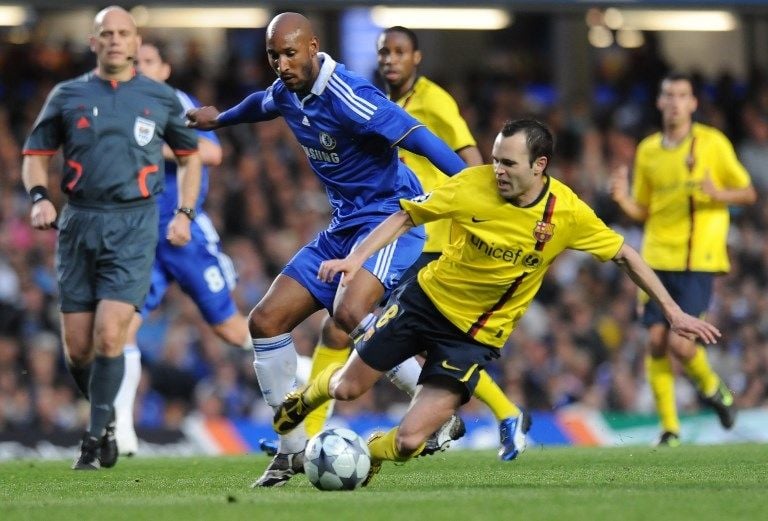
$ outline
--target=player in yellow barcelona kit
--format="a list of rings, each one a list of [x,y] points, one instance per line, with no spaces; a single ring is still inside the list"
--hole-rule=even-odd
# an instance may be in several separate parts
[[[570,188],[545,173],[554,148],[550,129],[534,120],[520,120],[507,123],[494,142],[491,165],[467,168],[427,195],[411,200],[401,200],[402,210],[378,225],[346,259],[325,261],[317,272],[321,280],[333,280],[341,273],[341,285],[350,283],[367,257],[414,226],[440,219],[452,219],[458,233],[439,259],[420,270],[417,281],[406,283],[397,290],[376,323],[365,334],[345,365],[330,366],[309,384],[288,395],[275,413],[274,427],[279,433],[294,429],[310,411],[329,399],[352,400],[368,390],[384,372],[416,353],[426,350],[427,356],[419,381],[420,386],[399,426],[386,433],[377,433],[369,439],[372,466],[366,484],[386,460],[404,462],[420,453],[428,436],[468,400],[477,382],[480,370],[495,357],[535,296],[552,261],[567,248],[590,252],[600,261],[613,260],[627,272],[633,281],[658,302],[673,331],[712,343],[720,332],[713,326],[682,311],[647,264],[618,234],[606,226]]]
[[[444,141],[461,156],[468,166],[482,165],[482,157],[466,122],[461,116],[457,103],[448,92],[427,78],[417,73],[422,57],[416,33],[405,27],[395,26],[382,31],[377,42],[379,72],[385,83],[388,96]],[[486,372],[482,370],[475,393],[476,397],[488,405],[499,423],[500,443],[499,458],[504,461],[514,460],[526,447],[525,435],[531,426],[530,416],[509,400],[503,391]],[[350,352],[348,335],[337,327],[326,317],[321,338],[314,352],[310,380],[331,364],[345,361]],[[421,267],[438,258],[443,248],[450,240],[451,220],[441,220],[425,224],[427,239],[421,256],[403,277],[404,281],[415,275]],[[414,171],[427,193],[443,183],[449,178],[423,156],[400,148],[399,158]],[[388,376],[397,385],[413,395],[421,368],[413,359],[395,368]],[[305,428],[310,436],[321,430],[329,411],[330,401],[311,413],[305,420]],[[449,423],[446,428],[455,430],[443,434],[439,431],[430,443],[439,446],[427,448],[428,451],[443,449],[451,439],[463,433],[463,425],[457,427]]]
[[[644,235],[641,253],[685,311],[696,316],[704,315],[710,303],[714,276],[729,271],[726,243],[729,221],[728,205],[752,204],[756,198],[748,173],[738,160],[731,144],[720,131],[692,120],[697,104],[690,78],[681,74],[672,74],[663,79],[657,105],[662,114],[662,130],[644,139],[637,148],[631,196],[626,169],[613,172],[612,196],[626,214],[636,220],[644,222]],[[647,302],[642,321],[649,329],[649,343],[646,356],[646,371],[660,417],[662,432],[657,444],[671,446],[679,445],[680,426],[674,395],[674,374],[671,357],[677,359],[704,399],[717,413],[723,428],[731,429],[736,418],[732,394],[710,366],[705,351],[691,340],[671,332],[656,303]]]

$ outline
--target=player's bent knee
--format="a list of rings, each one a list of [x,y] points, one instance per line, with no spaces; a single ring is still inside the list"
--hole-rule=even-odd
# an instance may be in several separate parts
[[[248,318],[248,327],[251,337],[256,338],[271,338],[282,334],[288,332],[283,325],[281,320],[273,314],[255,307],[251,312]]]
[[[96,350],[99,354],[111,357],[120,355],[123,351],[125,340],[125,335],[111,328],[103,330],[97,335],[98,341],[95,347]]]
[[[350,338],[347,332],[337,325],[334,320],[327,316],[321,330],[321,341],[324,346],[333,349],[342,349],[350,346]]]
[[[353,311],[345,306],[341,306],[339,309],[335,310],[332,322],[342,331],[347,334],[353,331],[362,320],[365,315],[361,316],[359,312]]]
[[[347,381],[343,378],[335,378],[330,382],[329,389],[330,393],[334,399],[342,401],[350,401],[355,399],[362,395],[366,390],[359,382],[351,381]]]
[[[67,346],[66,350],[67,354],[67,358],[72,365],[76,367],[84,367],[93,361],[93,352],[89,349],[79,349],[73,350]]]
[[[63,340],[65,352],[67,357],[74,365],[79,366],[84,365],[90,362],[93,356],[91,347],[91,343],[89,339],[81,338],[81,335],[77,335],[65,334]]]

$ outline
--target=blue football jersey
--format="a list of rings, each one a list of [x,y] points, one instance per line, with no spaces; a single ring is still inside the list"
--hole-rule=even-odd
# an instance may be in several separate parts
[[[163,191],[156,197],[160,214],[161,227],[173,217],[175,210],[178,206],[177,162],[173,161],[165,161],[165,186]],[[209,182],[208,168],[203,166],[201,172],[201,181],[199,195],[196,204],[196,210],[199,215],[203,211],[202,207],[208,192]],[[183,109],[182,117],[185,117],[186,112],[193,108],[199,107],[200,103],[193,97],[177,89],[175,91]],[[207,131],[197,130],[198,139],[202,138],[210,141],[218,145],[220,142],[214,131]]]
[[[308,158],[313,169],[325,186],[332,209],[332,219],[328,230],[338,230],[358,226],[366,222],[381,221],[387,216],[400,210],[399,199],[411,198],[422,193],[421,185],[413,172],[398,159],[397,144],[416,128],[423,125],[390,100],[378,89],[367,80],[351,72],[324,53],[317,53],[322,63],[319,74],[309,94],[301,99],[278,79],[268,88],[262,101],[260,119],[282,116],[292,130]]]

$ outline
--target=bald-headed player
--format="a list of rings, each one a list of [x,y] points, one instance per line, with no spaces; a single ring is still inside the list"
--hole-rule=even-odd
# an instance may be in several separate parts
[[[314,171],[326,188],[332,210],[332,218],[328,228],[300,250],[277,277],[265,296],[250,313],[249,322],[255,356],[254,365],[265,400],[275,409],[295,386],[296,354],[290,331],[315,311],[325,308],[331,313],[336,324],[349,333],[374,321],[371,312],[399,281],[402,275],[420,255],[424,242],[424,228],[417,227],[404,234],[392,245],[366,260],[363,270],[350,285],[340,289],[339,280],[321,281],[316,277],[321,261],[346,255],[376,226],[399,207],[399,198],[412,198],[422,193],[422,187],[414,175],[398,158],[398,146],[423,155],[447,175],[455,174],[465,166],[461,158],[422,124],[390,100],[367,80],[351,72],[319,49],[319,43],[308,19],[296,13],[283,13],[274,18],[267,27],[266,44],[268,59],[278,78],[268,89],[251,94],[238,105],[222,113],[211,106],[189,112],[190,126],[205,129],[283,117],[300,143]],[[303,469],[303,454],[307,436],[302,428],[280,437],[278,452],[255,486],[279,486]]]
[[[124,371],[123,349],[129,323],[144,302],[150,283],[150,273],[158,236],[158,210],[153,196],[163,189],[163,144],[168,143],[181,167],[178,174],[178,210],[168,225],[165,240],[178,247],[190,240],[190,218],[199,192],[201,163],[197,151],[197,134],[185,126],[180,102],[171,88],[136,74],[133,66],[140,40],[134,20],[122,7],[110,6],[96,14],[89,46],[98,59],[95,71],[54,86],[24,146],[22,176],[32,200],[31,223],[37,229],[59,228],[56,259],[63,341],[67,365],[77,385],[91,405],[90,425],[83,437],[79,455],[72,468],[82,471],[114,466],[118,457],[114,434],[114,402]],[[48,172],[52,156],[61,147],[64,158],[61,188],[69,198],[59,217],[47,194]]]

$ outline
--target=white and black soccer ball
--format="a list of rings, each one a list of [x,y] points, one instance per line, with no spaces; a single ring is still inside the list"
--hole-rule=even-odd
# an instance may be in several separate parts
[[[335,428],[322,431],[311,438],[306,446],[304,466],[305,472],[309,480],[316,488],[327,491],[340,490],[353,490],[359,487],[366,477],[370,468],[370,454],[366,442],[352,430],[341,428]]]

